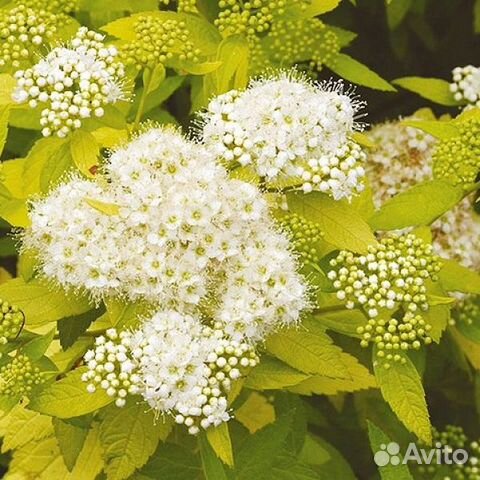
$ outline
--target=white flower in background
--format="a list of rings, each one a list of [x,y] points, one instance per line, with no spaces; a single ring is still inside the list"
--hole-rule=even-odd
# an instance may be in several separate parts
[[[473,106],[480,107],[480,68],[468,64],[467,66],[454,68],[452,72],[453,81],[450,85],[450,89],[456,101],[464,101]]]
[[[24,248],[34,250],[40,262],[41,273],[64,288],[84,290],[97,299],[122,296],[130,301],[139,300],[181,312],[198,315],[208,311],[209,316],[221,324],[232,339],[239,341],[246,339],[257,341],[280,326],[297,322],[301,311],[307,304],[305,283],[296,271],[297,265],[285,236],[278,232],[269,214],[266,202],[255,186],[228,178],[226,172],[203,146],[187,141],[173,129],[152,129],[113,153],[105,169],[105,177],[92,182],[74,177],[54,190],[46,198],[32,202],[31,227],[24,233]],[[93,200],[115,205],[119,213],[109,215],[91,205]]]
[[[122,99],[121,81],[124,76],[124,66],[116,61],[117,51],[114,46],[106,46],[103,42],[104,36],[81,26],[74,39],[68,45],[55,48],[30,69],[17,71],[15,75],[17,87],[13,94],[14,101],[18,103],[28,103],[30,107],[45,106],[41,113],[42,135],[47,136],[54,134],[60,137],[65,137],[73,130],[80,128],[84,119],[104,116],[104,106]]]
[[[288,179],[298,181],[305,192],[317,190],[327,193],[336,199],[348,198],[363,190],[364,163],[365,155],[361,149],[351,138],[354,131],[363,128],[355,120],[364,104],[349,92],[344,92],[343,82],[313,83],[305,78],[284,73],[277,77],[255,80],[243,93],[234,90],[213,99],[202,114],[202,137],[207,146],[213,150],[219,159],[238,162],[241,166],[251,166],[267,183]]]
[[[376,148],[369,153],[366,165],[367,177],[371,184],[376,186],[372,190],[375,206],[379,207],[395,195],[417,184],[432,178],[432,156],[436,142],[433,137],[417,129],[403,125],[400,121],[388,122],[374,127],[368,134],[376,144]],[[473,201],[472,197],[467,197],[456,206],[432,224],[433,241],[436,252],[442,257],[455,259],[468,268],[480,269],[480,252],[476,245],[477,240],[480,236],[480,218],[473,208]]]

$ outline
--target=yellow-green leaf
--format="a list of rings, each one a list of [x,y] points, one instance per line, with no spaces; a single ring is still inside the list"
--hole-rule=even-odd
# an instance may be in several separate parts
[[[234,461],[232,445],[229,432],[228,423],[222,423],[218,426],[207,429],[206,434],[208,441],[213,449],[215,453],[222,461],[224,463],[229,466],[234,466]]]
[[[274,358],[263,356],[259,365],[252,370],[246,379],[245,386],[252,389],[259,390],[280,389],[286,387],[295,385],[308,378],[308,375],[297,370]]]
[[[324,235],[324,240],[339,248],[353,251],[359,253],[367,253],[368,245],[375,245],[377,241],[372,231],[368,225],[351,206],[345,203],[333,200],[323,193],[313,192],[307,195],[302,193],[295,193],[287,195],[288,204],[291,211],[304,216],[308,219],[317,222]]]
[[[412,92],[416,93],[421,96],[436,103],[447,106],[456,106],[461,104],[454,99],[454,98],[447,81],[435,78],[411,77],[404,77],[392,81],[392,83]]]
[[[106,410],[100,426],[100,439],[104,454],[105,465],[105,471],[108,480],[123,480],[127,478],[138,468],[143,466],[156,449],[159,442],[165,440],[169,434],[173,425],[170,417],[160,417],[156,422],[153,411],[146,411],[144,403],[137,398],[131,398],[123,408],[119,408],[113,405]]]
[[[110,203],[103,202],[95,199],[85,198],[85,202],[93,208],[98,211],[105,214],[110,216],[119,214],[120,208],[118,205]]]
[[[94,178],[95,169],[98,164],[98,156],[100,152],[99,144],[95,138],[91,133],[82,130],[78,130],[73,133],[70,146],[71,155],[75,164],[82,174],[90,178]]]
[[[455,291],[474,294],[480,294],[480,274],[469,269],[452,260],[442,259],[443,266],[438,275],[443,288],[448,291]]]
[[[448,139],[459,135],[459,130],[453,122],[442,121],[432,120],[403,120],[401,124],[415,128],[419,129],[439,139]]]
[[[32,398],[28,408],[44,414],[54,416],[60,418],[71,418],[87,414],[107,405],[113,401],[113,398],[108,396],[104,390],[99,388],[95,393],[89,393],[86,389],[86,383],[81,380],[81,376],[88,369],[85,367],[81,367],[69,373],[62,379],[47,386]]]
[[[431,425],[425,397],[425,394],[419,373],[407,355],[404,355],[405,363],[391,361],[387,369],[384,363],[374,360],[374,366],[375,376],[383,396],[399,419],[405,426],[409,430],[415,434],[422,441],[431,445],[432,437]],[[376,355],[376,351],[374,351],[374,359]]]
[[[12,304],[16,304],[24,312],[26,319],[26,325],[37,326],[45,324],[66,317],[84,313],[92,308],[87,298],[77,295],[67,295],[64,293],[53,289],[37,280],[33,280],[25,283],[24,279],[19,277],[9,281],[0,285],[0,298],[8,299]]]
[[[334,72],[341,77],[356,84],[383,91],[396,91],[396,89],[388,82],[365,65],[349,56],[340,52],[327,62],[327,66]]]
[[[272,404],[268,401],[266,397],[256,392],[252,392],[244,403],[234,412],[235,419],[244,425],[249,431],[252,434],[261,429],[265,426],[275,421],[275,410]]]
[[[412,226],[428,225],[438,218],[457,204],[463,197],[463,189],[442,180],[431,180],[414,186],[407,190],[398,194],[383,204],[381,208],[370,218],[369,223],[374,230],[394,230]]]

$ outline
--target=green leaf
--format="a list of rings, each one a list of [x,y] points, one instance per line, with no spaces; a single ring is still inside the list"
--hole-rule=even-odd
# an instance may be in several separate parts
[[[201,433],[198,437],[202,462],[204,476],[206,480],[228,480],[223,466],[206,437],[205,433]]]
[[[82,374],[88,369],[85,367],[81,367],[69,373],[62,379],[54,383],[50,384],[40,391],[38,395],[32,398],[28,408],[41,413],[61,418],[70,418],[80,416],[94,411],[111,403],[114,399],[108,396],[103,389],[99,389],[94,393],[87,392],[86,385],[81,379]]]
[[[371,70],[365,65],[349,56],[343,53],[339,53],[333,57],[333,59],[327,62],[328,68],[341,77],[356,84],[383,91],[397,91],[394,87],[376,73]]]
[[[247,441],[243,442],[241,446],[236,453],[236,472],[235,480],[251,480],[260,477],[270,471],[279,451],[285,443],[288,436],[291,430],[293,421],[293,413],[289,412],[278,417],[275,423],[270,424],[253,435],[249,436]]]
[[[412,0],[395,0],[394,2],[390,2],[387,6],[386,11],[387,15],[387,19],[389,27],[392,30],[396,29],[402,22],[409,10],[412,4]]]
[[[13,103],[12,94],[15,88],[17,83],[14,77],[10,74],[2,73],[0,76],[0,105],[9,105]]]
[[[333,378],[321,375],[314,375],[298,384],[288,388],[289,391],[303,395],[311,396],[312,394],[321,395],[336,395],[345,392],[353,392],[377,387],[375,379],[366,368],[358,363],[356,371],[352,369],[352,377],[348,379],[342,378]]]
[[[455,137],[459,135],[459,130],[454,123],[445,121],[427,120],[404,120],[400,123],[404,125],[419,129],[439,139],[449,139]]]
[[[73,161],[81,173],[90,178],[94,178],[94,169],[98,164],[98,156],[100,152],[100,148],[98,142],[92,134],[83,130],[77,130],[73,133],[70,145],[70,151]]]
[[[272,357],[262,356],[262,358],[259,365],[252,370],[247,377],[245,386],[252,389],[259,390],[281,389],[287,387],[295,385],[308,378],[308,375],[301,372]]]
[[[360,336],[357,332],[357,328],[366,326],[367,320],[364,314],[358,310],[341,310],[339,311],[333,311],[315,314],[311,316],[322,326],[327,329],[346,335],[360,338]]]
[[[103,469],[104,465],[102,457],[102,450],[100,441],[98,424],[93,424],[93,427],[87,431],[87,436],[83,444],[83,447],[79,453],[68,480],[95,480]],[[65,458],[62,451],[62,458]]]
[[[55,291],[36,280],[26,282],[20,277],[8,281],[0,285],[0,298],[8,299],[10,303],[15,304],[22,310],[25,315],[27,326],[37,326],[61,319],[67,316],[71,316],[83,313],[91,309],[91,306],[86,298],[78,295],[67,295],[62,292]]]
[[[444,80],[434,78],[412,77],[404,77],[392,81],[392,83],[412,92],[416,93],[422,97],[444,106],[457,106],[461,104],[455,100],[451,91],[448,82]]]
[[[55,329],[53,329],[48,333],[38,337],[32,340],[26,344],[22,347],[22,351],[33,361],[39,360],[44,354],[52,342],[55,334]]]
[[[249,47],[245,37],[242,35],[234,35],[223,39],[219,46],[217,56],[217,60],[221,62],[221,66],[212,74],[215,80],[216,88],[216,94],[224,93],[232,89],[242,89],[247,85],[248,77]]]
[[[391,362],[388,369],[384,363],[374,360],[374,365],[375,376],[383,396],[399,419],[409,431],[413,432],[420,440],[431,445],[432,437],[431,426],[425,398],[425,394],[419,373],[407,355],[404,355],[405,363],[395,362]],[[376,351],[374,350],[374,359],[376,358]]]
[[[339,5],[341,0],[311,0],[304,9],[298,8],[298,5],[287,6],[283,15],[288,18],[310,18],[326,13],[335,9]]]
[[[283,480],[318,480],[319,477],[317,472],[313,469],[297,460],[294,455],[287,453],[283,453],[278,456],[272,466],[271,471],[262,476],[260,480],[270,480],[274,479]]]
[[[146,411],[145,405],[136,398],[131,398],[123,408],[119,408],[113,405],[106,409],[100,425],[100,441],[104,452],[105,470],[108,480],[122,480],[127,478],[138,468],[143,466],[156,449],[160,441],[166,439],[172,428],[172,422],[170,418],[160,418],[156,423],[153,411]]]
[[[51,417],[40,414],[26,409],[21,405],[16,405],[9,413],[0,420],[0,433],[3,438],[2,443],[2,453],[21,447],[32,441],[41,439],[48,435],[48,430],[51,426],[52,421]]]
[[[48,192],[53,187],[55,187],[66,173],[68,171],[73,168],[73,161],[70,146],[70,141],[66,141],[59,146],[58,150],[51,152],[44,165],[40,175],[40,186],[42,192]]]
[[[157,450],[146,465],[139,471],[139,475],[144,475],[152,479],[171,480],[190,480],[201,477],[201,468],[198,457],[189,450],[177,444],[170,443],[160,444]]]
[[[342,351],[340,347],[334,345],[331,338],[320,328],[312,328],[313,323],[307,324],[303,325],[310,331],[298,330],[289,330],[276,333],[267,339],[266,346],[268,351],[284,362],[301,371],[310,374],[316,374],[336,379],[354,380],[357,376],[368,377],[369,373],[367,369],[359,363],[355,357]]]
[[[247,428],[250,433],[254,433],[269,424],[274,422],[276,417],[273,405],[269,402],[265,396],[256,392],[252,392],[247,399],[235,412],[235,419]]]
[[[7,139],[8,131],[8,124],[10,112],[10,106],[6,105],[0,105],[0,154],[2,153]]]
[[[463,197],[463,189],[452,185],[442,180],[433,180],[418,184],[405,191],[398,194],[383,204],[381,208],[370,218],[369,223],[374,230],[392,230],[401,229],[410,226],[428,225],[438,218],[457,204]]]
[[[389,462],[384,466],[380,466],[379,469],[380,475],[382,480],[414,480],[410,473],[408,466],[402,463],[403,457],[398,452],[397,456],[401,459],[399,465],[394,465]],[[369,438],[371,447],[373,453],[378,455],[378,452],[382,452],[381,445],[387,445],[391,443],[391,439],[379,428],[371,422],[367,420]],[[382,459],[381,454],[378,458],[380,464]],[[388,459],[388,453],[386,452],[387,457]]]
[[[448,291],[456,291],[465,293],[480,294],[480,275],[477,273],[463,266],[452,260],[442,259],[443,266],[438,275],[443,288]]]
[[[72,471],[76,463],[78,457],[82,450],[89,431],[89,425],[83,426],[79,426],[79,422],[68,422],[54,417],[53,423],[55,434],[59,448],[66,466],[69,471]]]
[[[228,424],[224,422],[218,426],[207,429],[206,434],[207,439],[213,449],[215,453],[222,461],[224,463],[229,466],[233,466],[234,462],[232,446],[229,431]]]
[[[74,344],[78,337],[84,333],[87,330],[91,323],[105,313],[105,309],[103,307],[99,309],[93,309],[85,313],[65,318],[58,322],[58,327],[60,339],[60,343],[63,349],[65,350]]]
[[[157,89],[165,79],[166,75],[165,67],[161,64],[157,64],[153,70],[149,69],[145,69],[143,75],[143,82],[144,88],[146,95],[148,95]]]
[[[313,192],[307,195],[302,193],[287,194],[289,208],[293,213],[297,213],[310,220],[317,222],[321,230],[324,234],[324,240],[339,248],[353,251],[359,253],[367,253],[368,245],[375,245],[377,242],[369,226],[358,214],[353,208],[346,204],[334,200],[323,193]]]
[[[480,33],[480,0],[475,0],[473,13],[474,21],[474,32],[476,33]]]
[[[89,198],[84,198],[85,202],[91,207],[100,212],[109,216],[118,215],[120,210],[119,206],[115,204],[103,202],[98,200]]]

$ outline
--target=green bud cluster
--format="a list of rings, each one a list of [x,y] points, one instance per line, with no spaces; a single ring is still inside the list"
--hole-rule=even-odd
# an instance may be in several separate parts
[[[437,280],[437,274],[441,266],[439,259],[433,252],[432,246],[412,234],[386,236],[380,240],[378,244],[369,246],[367,255],[361,255],[342,250],[329,264],[334,268],[328,274],[337,292],[337,298],[345,302],[347,307],[352,309],[356,307],[362,309],[369,319],[367,326],[358,328],[358,333],[362,336],[361,345],[366,348],[371,341],[376,344],[379,358],[387,361],[384,366],[389,367],[388,361],[403,361],[399,351],[420,348],[422,343],[432,343],[428,333],[431,327],[423,318],[420,312],[428,309],[426,280]]]
[[[24,320],[24,316],[17,306],[11,305],[7,302],[0,299],[0,345],[5,344],[10,340],[16,339],[22,327]]]
[[[23,354],[19,354],[12,358],[10,362],[0,368],[0,395],[5,395],[14,397],[19,396],[25,396],[29,394],[35,386],[42,384],[45,381],[39,368],[33,365],[29,357]]]
[[[437,456],[433,454],[432,461],[429,465],[418,465],[417,469],[424,479],[451,480],[480,480],[480,469],[479,465],[480,457],[480,445],[479,441],[470,441],[461,426],[447,425],[444,431],[440,432],[434,428],[433,431],[433,445],[435,449],[442,451],[448,451],[451,461],[453,452],[460,449],[465,450],[468,455],[468,460],[464,463],[456,463],[446,464],[446,462],[442,462],[438,464]]]
[[[19,5],[9,10],[0,10],[0,69],[18,69],[24,64],[36,63],[36,54],[40,53],[40,48],[51,43],[58,27],[62,26],[61,17],[45,10],[34,10],[23,5]]]
[[[435,177],[447,179],[456,185],[461,184],[468,186],[476,181],[477,176],[480,171],[480,119],[472,119],[457,124],[459,134],[454,137],[439,141],[433,154],[433,170]]]
[[[421,315],[415,315],[408,311],[402,318],[398,319],[394,318],[382,319],[369,319],[366,327],[357,327],[357,333],[362,335],[361,346],[365,348],[373,341],[377,349],[377,357],[382,361],[384,368],[390,368],[390,361],[405,363],[407,359],[400,353],[409,350],[419,350],[422,344],[431,344],[432,338],[428,335],[431,329],[431,325],[427,323]]]
[[[338,38],[335,32],[327,27],[320,19],[312,18],[313,19],[285,20],[281,20],[274,22],[268,35],[262,40],[261,45],[269,59],[273,60],[273,63],[279,65],[290,65],[300,61],[301,62],[308,60],[310,63],[310,68],[320,70],[323,64],[327,63],[333,59],[340,49]],[[261,56],[256,60],[255,55],[252,55],[252,62],[260,68],[260,64]]]
[[[218,4],[220,8],[218,18],[213,22],[224,37],[236,34],[244,34],[249,36],[268,31],[271,25],[275,15],[282,15],[286,5],[286,0],[252,0],[245,2],[238,0],[220,0]]]
[[[281,226],[286,230],[290,237],[294,248],[299,253],[301,260],[305,263],[319,264],[320,257],[319,253],[315,247],[315,243],[324,235],[317,224],[297,214],[294,213],[285,215],[281,220]]]
[[[166,20],[150,15],[141,15],[135,23],[134,27],[136,39],[132,42],[128,43],[121,48],[120,55],[125,64],[130,65],[134,65],[139,71],[146,67],[153,68],[159,63],[164,64],[172,59],[187,60],[197,63],[199,60],[200,50],[195,48],[193,44],[189,39],[189,32],[184,21]]]
[[[23,0],[22,4],[30,8],[37,10],[42,10],[58,14],[60,13],[67,14],[73,12],[77,9],[78,5],[78,0]]]
[[[452,313],[452,317],[450,321],[450,325],[456,325],[458,321],[467,325],[471,325],[475,322],[480,322],[480,296],[476,295],[468,295],[458,301]]]
[[[179,12],[190,13],[198,13],[198,10],[196,4],[196,0],[177,0],[177,11]],[[160,4],[163,4],[167,6],[171,4],[171,0],[160,0]]]

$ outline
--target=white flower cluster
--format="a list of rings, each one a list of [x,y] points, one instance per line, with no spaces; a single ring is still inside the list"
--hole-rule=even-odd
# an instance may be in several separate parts
[[[56,47],[30,69],[16,71],[17,87],[13,94],[13,100],[18,103],[28,103],[31,108],[35,108],[39,105],[46,105],[41,114],[42,135],[49,136],[55,133],[60,137],[65,137],[73,130],[80,128],[84,119],[103,116],[105,105],[114,103],[123,97],[121,82],[124,75],[124,66],[116,61],[117,51],[114,46],[106,46],[103,42],[104,36],[81,26],[74,39],[66,46]]]
[[[274,78],[265,78],[251,82],[249,88],[242,92],[234,90],[213,99],[202,114],[202,135],[205,142],[221,160],[238,162],[241,166],[252,166],[256,173],[268,183],[287,179],[297,181],[306,193],[315,190],[324,192],[336,199],[349,198],[363,190],[364,163],[365,155],[360,146],[352,140],[351,135],[362,126],[354,121],[363,104],[348,92],[344,92],[343,82],[316,84],[304,78],[284,74]]]
[[[452,73],[453,81],[450,85],[450,90],[453,94],[456,101],[465,101],[470,105],[477,107],[480,107],[480,68],[468,64],[467,66],[454,68]]]
[[[372,185],[377,186],[372,192],[375,205],[378,207],[395,195],[421,182],[426,181],[432,178],[432,154],[436,142],[433,137],[417,129],[403,125],[400,121],[388,122],[374,127],[368,134],[377,145],[376,149],[369,153],[366,168],[367,175]],[[467,198],[432,224],[433,241],[435,249],[440,256],[457,260],[465,266],[471,268],[480,269],[480,252],[476,245],[476,240],[480,235],[480,216],[474,212],[472,198]]]
[[[231,381],[239,377],[243,367],[250,367],[258,362],[252,346],[280,326],[295,324],[308,304],[306,285],[299,274],[287,237],[278,231],[268,212],[267,204],[255,186],[228,177],[226,172],[206,148],[186,140],[173,129],[152,128],[112,154],[103,174],[91,181],[74,177],[54,190],[46,198],[32,202],[31,227],[24,233],[23,248],[35,251],[43,275],[66,289],[77,289],[89,292],[95,299],[124,298],[129,301],[145,300],[157,313],[131,334],[109,332],[109,339],[97,339],[96,349],[85,356],[89,371],[85,376],[90,392],[99,385],[122,406],[126,394],[140,392],[152,407],[162,412],[172,412],[195,433],[197,429],[228,419],[226,400]]]
[[[202,325],[200,319],[173,311],[161,311],[144,321],[140,329],[133,332],[121,332],[111,329],[106,332],[108,339],[98,336],[95,349],[85,354],[88,370],[81,378],[88,383],[87,390],[94,393],[98,385],[116,400],[116,405],[122,407],[125,403],[125,397],[129,394],[141,394],[145,400],[156,412],[172,414],[177,423],[186,425],[190,433],[197,434],[200,427],[207,428],[229,420],[227,396],[233,382],[258,363],[258,358],[252,346],[244,342],[238,342],[226,339],[222,330]]]
[[[220,301],[214,317],[228,325],[228,333],[237,338],[261,339],[279,323],[288,324],[296,322],[300,311],[305,305],[305,287],[302,280],[296,273],[296,262],[290,253],[288,239],[276,230],[269,216],[266,203],[255,186],[236,180],[228,179],[226,173],[203,147],[185,140],[174,130],[151,129],[112,155],[105,171],[108,184],[75,178],[61,185],[46,198],[33,203],[31,214],[32,227],[24,235],[24,247],[36,250],[42,265],[42,273],[65,288],[84,289],[98,299],[114,296],[125,296],[129,301],[145,300],[149,303],[192,311],[213,294]],[[104,202],[118,206],[118,215],[108,215],[89,204],[89,200]],[[217,293],[212,280],[223,279]]]

